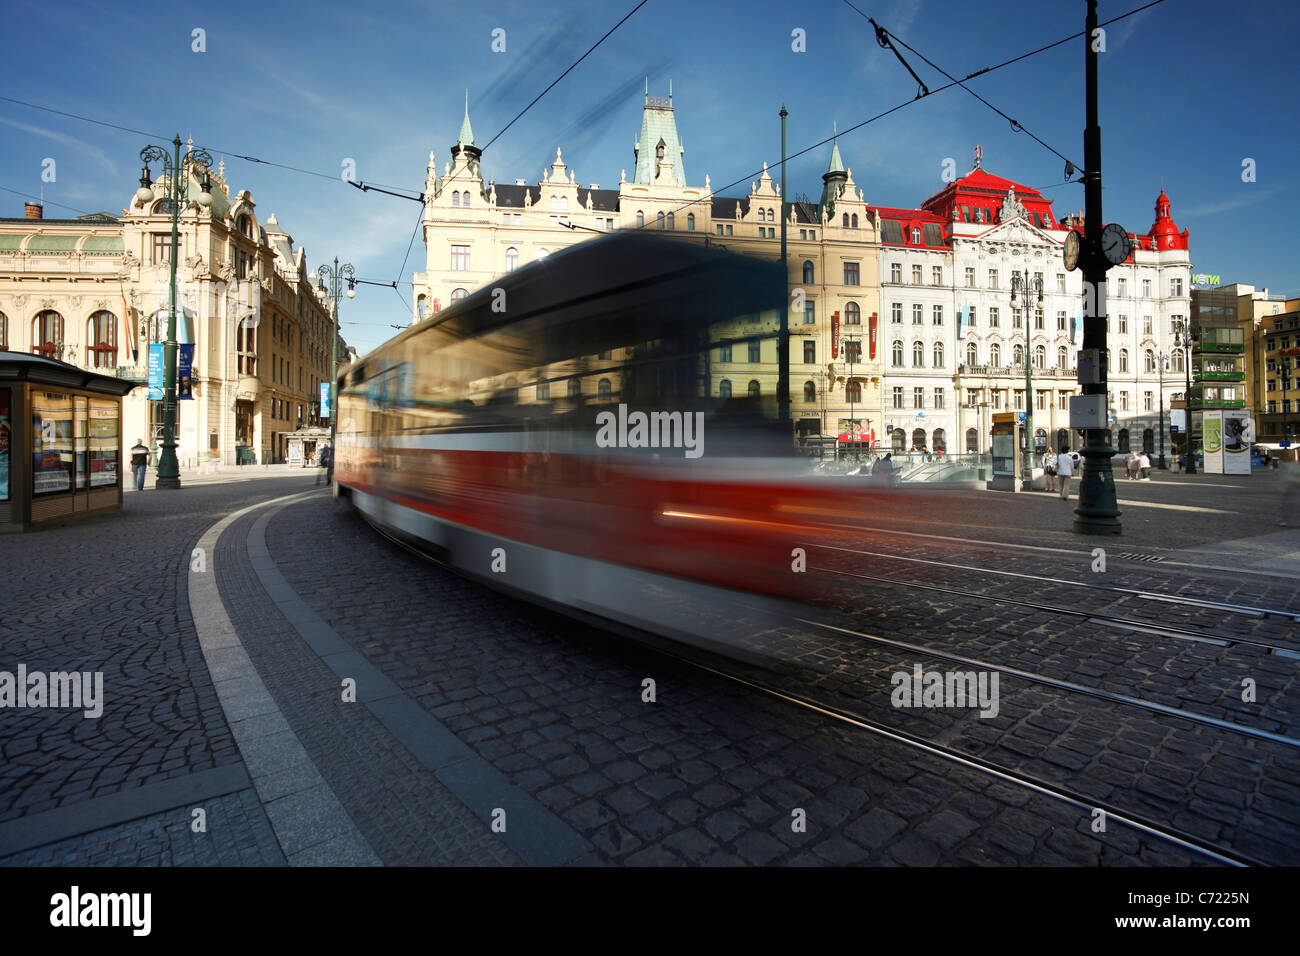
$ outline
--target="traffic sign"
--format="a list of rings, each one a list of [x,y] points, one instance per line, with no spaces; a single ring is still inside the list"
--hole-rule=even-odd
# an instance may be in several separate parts
[[[1288,448],[1292,446],[1292,442],[1288,439],[1282,439],[1279,443],[1279,447],[1284,448]]]

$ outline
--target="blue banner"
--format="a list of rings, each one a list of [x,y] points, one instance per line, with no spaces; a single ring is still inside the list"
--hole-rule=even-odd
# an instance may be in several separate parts
[[[966,307],[962,307],[959,311],[958,340],[964,336],[966,328],[968,311]]]
[[[148,399],[154,401],[162,400],[164,396],[163,387],[164,375],[163,344],[150,344],[148,348],[147,368],[148,372]]]
[[[178,344],[177,382],[177,399],[192,400],[192,367],[195,344]]]
[[[330,410],[330,383],[320,382],[320,404],[321,412],[320,414],[322,418],[327,418],[331,417]]]

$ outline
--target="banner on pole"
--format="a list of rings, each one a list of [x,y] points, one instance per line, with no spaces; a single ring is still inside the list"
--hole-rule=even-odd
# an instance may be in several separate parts
[[[331,417],[330,404],[330,383],[324,382],[320,382],[320,418],[327,418]]]
[[[160,343],[149,344],[147,365],[148,375],[148,399],[154,401],[162,400],[164,396],[163,386],[164,382],[163,355],[164,346]]]

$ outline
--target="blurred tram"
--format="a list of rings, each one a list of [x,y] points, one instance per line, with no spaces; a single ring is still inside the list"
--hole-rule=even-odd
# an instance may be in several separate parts
[[[779,265],[680,240],[629,231],[581,243],[507,275],[405,331],[349,367],[341,376],[334,494],[346,498],[374,524],[416,545],[435,559],[483,582],[571,612],[652,631],[689,632],[740,596],[812,597],[794,552],[805,529],[795,519],[814,493],[805,458],[796,455],[789,425],[777,422],[776,382],[779,311],[786,288]]]

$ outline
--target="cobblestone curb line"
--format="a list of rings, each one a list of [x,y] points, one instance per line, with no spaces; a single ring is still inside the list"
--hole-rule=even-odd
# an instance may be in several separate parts
[[[289,865],[381,865],[378,857],[364,839],[312,761],[260,677],[242,645],[221,600],[214,571],[215,547],[223,531],[240,517],[256,509],[293,502],[315,493],[311,491],[266,501],[232,513],[208,529],[200,539],[188,576],[188,597],[197,635],[220,703],[250,775]],[[293,787],[285,787],[286,776],[293,778]]]

